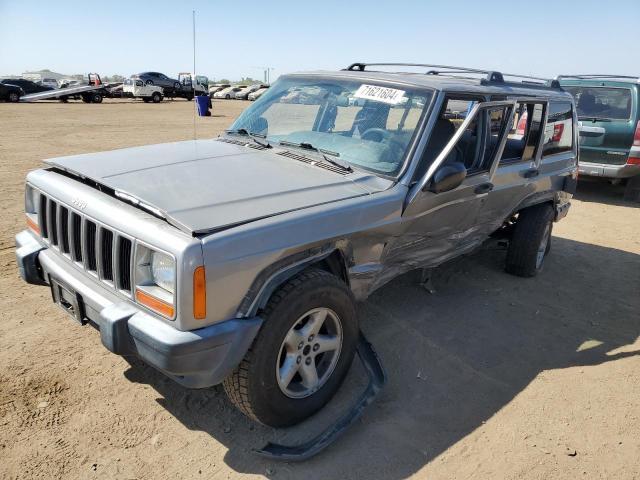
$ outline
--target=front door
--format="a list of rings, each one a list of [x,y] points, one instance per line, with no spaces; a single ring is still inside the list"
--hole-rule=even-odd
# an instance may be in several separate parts
[[[447,99],[433,129],[423,157],[425,172],[410,191],[407,205],[403,214],[405,230],[387,249],[385,263],[407,266],[413,268],[434,266],[474,248],[486,238],[480,231],[477,222],[482,201],[492,189],[491,177],[494,163],[503,150],[507,132],[506,127],[513,117],[514,101],[490,102],[465,101],[467,105],[454,110],[453,106],[461,103],[460,99]],[[464,163],[468,173],[462,184],[450,191],[435,193],[429,190],[431,178],[440,167],[451,162]]]

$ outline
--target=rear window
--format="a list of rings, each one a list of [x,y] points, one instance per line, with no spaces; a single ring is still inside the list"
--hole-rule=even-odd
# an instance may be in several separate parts
[[[572,150],[573,144],[573,119],[572,104],[569,102],[559,102],[551,101],[549,104],[549,110],[547,120],[544,131],[543,156],[560,153]]]
[[[631,117],[631,102],[632,104],[631,90],[626,88],[601,87],[597,86],[592,87],[576,86],[567,86],[563,88],[573,95],[575,99],[579,118],[587,118],[617,120],[629,120]]]

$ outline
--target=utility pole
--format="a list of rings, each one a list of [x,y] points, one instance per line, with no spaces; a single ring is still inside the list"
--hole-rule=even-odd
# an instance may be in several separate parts
[[[252,68],[259,69],[263,71],[264,78],[264,82],[268,85],[270,85],[270,72],[274,70],[275,70],[275,68],[267,66],[254,66],[250,68]]]

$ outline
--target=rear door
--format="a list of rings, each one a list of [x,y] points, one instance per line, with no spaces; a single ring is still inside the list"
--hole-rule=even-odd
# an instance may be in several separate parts
[[[636,87],[622,83],[600,82],[602,84],[574,85],[567,85],[563,87],[574,96],[576,102],[579,124],[580,145],[581,149],[580,162],[621,165],[626,163],[633,140],[637,120],[638,100]]]
[[[536,159],[541,146],[541,138],[545,129],[544,120],[548,105],[546,100],[540,99],[522,99],[517,101],[513,118],[509,126],[505,146],[499,158],[495,163],[494,172],[490,179],[492,186],[491,192],[482,199],[477,218],[477,227],[484,235],[488,235],[497,230],[522,201],[527,196],[535,191],[535,182],[539,174],[536,164]]]

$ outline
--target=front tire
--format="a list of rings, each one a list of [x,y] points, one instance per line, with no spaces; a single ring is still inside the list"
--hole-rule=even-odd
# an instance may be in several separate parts
[[[511,274],[523,277],[532,277],[536,275],[542,270],[543,263],[551,247],[551,237],[554,215],[554,210],[550,204],[541,204],[524,209],[519,214],[509,245],[506,261],[506,271]]]
[[[283,427],[296,424],[312,415],[324,406],[333,396],[346,376],[354,356],[359,332],[354,298],[348,287],[336,277],[322,270],[311,269],[303,272],[289,281],[272,296],[263,313],[264,324],[242,362],[224,381],[224,388],[232,403],[247,416],[261,423],[274,427]]]

